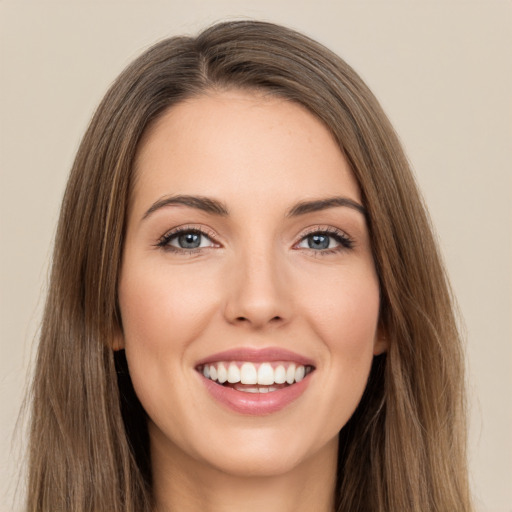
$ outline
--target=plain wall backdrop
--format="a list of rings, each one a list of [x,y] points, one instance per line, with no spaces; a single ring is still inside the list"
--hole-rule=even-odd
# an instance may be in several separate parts
[[[466,326],[470,414],[470,456],[471,478],[479,512],[512,512],[512,117],[512,1],[411,0],[307,1],[291,0],[84,1],[0,0],[0,208],[1,212],[0,313],[0,512],[21,510],[21,505],[13,503],[25,439],[21,425],[15,427],[22,399],[27,387],[45,290],[53,237],[64,185],[78,144],[94,109],[118,72],[143,50],[162,37],[193,32],[224,18],[248,17],[278,22],[300,30],[325,44],[347,60],[362,76],[381,102],[402,139],[431,213]]]

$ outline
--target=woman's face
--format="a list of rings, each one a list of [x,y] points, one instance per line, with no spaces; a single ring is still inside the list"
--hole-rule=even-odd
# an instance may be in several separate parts
[[[291,102],[248,92],[230,91],[206,94],[174,106],[154,124],[144,138],[137,155],[135,184],[128,220],[119,291],[123,328],[121,344],[125,349],[134,388],[148,415],[153,459],[169,457],[183,465],[213,467],[237,475],[279,475],[305,464],[336,459],[337,435],[356,408],[365,387],[374,354],[385,350],[378,333],[379,290],[359,188],[342,153],[323,124],[305,109]]]

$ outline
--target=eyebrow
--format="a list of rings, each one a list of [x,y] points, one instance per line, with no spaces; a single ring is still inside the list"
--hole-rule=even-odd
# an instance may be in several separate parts
[[[286,215],[288,217],[293,217],[336,207],[347,207],[357,211],[366,217],[367,213],[366,209],[359,203],[351,199],[344,197],[335,196],[329,198],[307,201],[300,202],[290,209]]]
[[[225,217],[229,215],[229,210],[225,204],[215,199],[203,196],[181,195],[163,197],[152,204],[142,217],[142,221],[159,209],[169,206],[177,205],[181,205],[201,210],[211,214]],[[327,198],[308,201],[302,201],[293,206],[285,215],[287,217],[293,217],[337,207],[347,207],[356,210],[366,217],[366,210],[360,203],[348,198],[335,196]]]
[[[162,198],[157,201],[147,210],[142,218],[143,220],[159,209],[169,206],[178,205],[186,206],[204,211],[208,213],[223,216],[228,216],[229,212],[226,206],[220,201],[210,198],[202,196],[180,195],[170,196]]]

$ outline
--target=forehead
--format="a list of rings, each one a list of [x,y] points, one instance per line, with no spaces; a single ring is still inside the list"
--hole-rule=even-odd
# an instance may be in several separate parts
[[[347,162],[331,134],[321,121],[300,105],[282,98],[244,91],[225,91],[205,94],[182,102],[166,111],[148,130],[139,146],[135,166],[136,179],[133,191],[135,203],[146,203],[166,194],[197,194],[217,197],[226,200],[264,203],[281,203],[340,194],[360,202],[359,188]]]

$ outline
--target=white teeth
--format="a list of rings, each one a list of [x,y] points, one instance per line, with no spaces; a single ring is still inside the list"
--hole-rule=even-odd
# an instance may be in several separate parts
[[[227,374],[227,381],[230,383],[236,383],[240,382],[241,378],[240,370],[236,364],[232,362],[229,366]]]
[[[288,368],[286,372],[286,382],[289,384],[293,384],[293,383],[295,379],[295,373],[296,369],[295,364],[291,364]]]
[[[304,378],[305,374],[305,367],[303,366],[299,366],[296,368],[295,375],[295,380],[296,382],[300,382]]]
[[[251,363],[244,363],[241,367],[241,380],[240,380],[242,384],[257,384],[257,374],[256,367]]]
[[[257,377],[257,384],[268,385],[274,384],[274,371],[272,367],[269,363],[264,363],[259,366]]]
[[[247,388],[238,391],[241,391],[249,393],[260,393],[259,388]]]
[[[273,392],[278,390],[278,388],[270,386],[268,387],[255,387],[235,386],[235,389],[238,391],[252,393],[264,393]]]
[[[285,366],[280,365],[275,368],[274,373],[274,382],[277,384],[282,384],[286,382],[286,371],[284,367]]]
[[[217,378],[219,383],[222,383],[226,382],[227,378],[227,371],[225,367],[221,362],[218,366],[217,371]]]
[[[279,389],[275,387],[269,387],[275,384],[282,384],[286,383],[290,385],[296,382],[299,382],[314,369],[310,366],[298,365],[294,363],[278,363],[275,369],[270,361],[257,364],[250,362],[238,363],[233,361],[231,362],[218,362],[204,365],[201,370],[205,378],[216,381],[220,384],[228,383],[233,384],[241,383],[245,386],[255,386],[253,387],[244,387],[239,390],[237,386],[233,386],[240,391],[255,392],[265,393]]]

